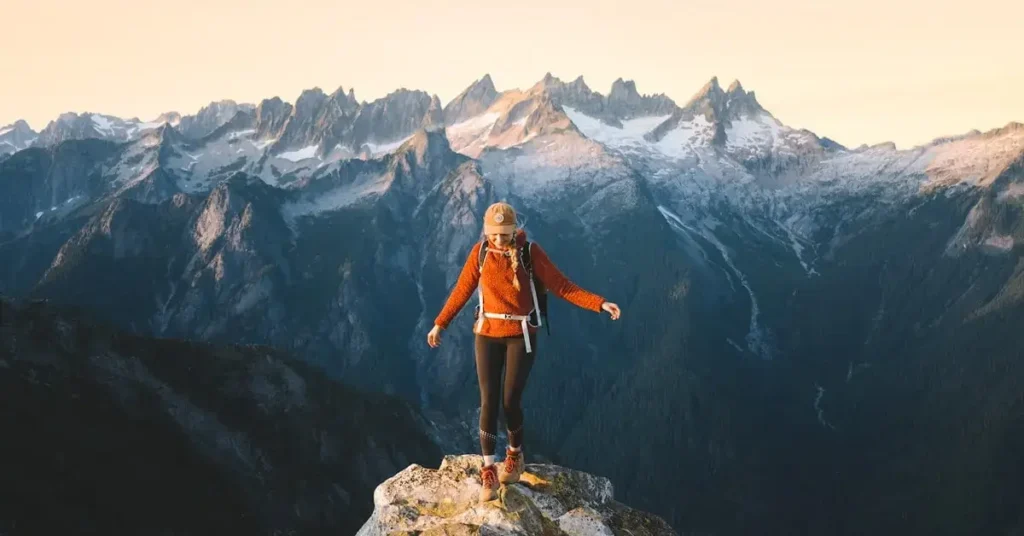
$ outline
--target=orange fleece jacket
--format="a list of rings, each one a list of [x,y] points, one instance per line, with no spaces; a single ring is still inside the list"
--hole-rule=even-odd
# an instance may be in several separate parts
[[[516,273],[520,284],[520,290],[516,290],[512,283],[511,257],[494,252],[488,252],[481,273],[478,269],[478,256],[481,245],[479,241],[470,251],[458,280],[439,315],[435,318],[435,324],[445,329],[477,290],[478,285],[482,286],[484,309],[489,313],[528,315],[533,308],[533,303],[528,274],[524,266],[520,265]],[[606,301],[602,296],[587,291],[574,284],[555,266],[541,247],[534,242],[531,251],[534,275],[548,288],[549,292],[581,308],[600,313],[602,304]],[[479,334],[492,337],[523,336],[520,321],[485,318]],[[525,232],[520,229],[516,236],[517,246],[522,246],[526,240]],[[528,326],[531,333],[536,331],[536,327]]]

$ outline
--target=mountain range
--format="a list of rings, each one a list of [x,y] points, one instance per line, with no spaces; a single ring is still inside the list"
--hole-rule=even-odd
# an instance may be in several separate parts
[[[851,148],[777,120],[738,80],[724,89],[714,77],[682,105],[661,94],[640,94],[634,82],[617,79],[606,96],[590,89],[581,77],[567,83],[549,74],[529,88],[498,91],[485,75],[445,105],[427,92],[401,89],[371,102],[358,101],[353,91],[305,90],[292,104],[276,97],[251,105],[219,100],[191,117],[169,112],[148,123],[89,113],[62,115],[37,134],[22,122],[0,130],[0,175],[0,292],[73,304],[136,334],[281,347],[354,387],[405,398],[465,434],[458,439],[471,448],[478,402],[469,311],[462,312],[436,351],[424,338],[480,232],[481,214],[492,201],[507,200],[517,208],[528,232],[576,282],[623,306],[619,323],[556,301],[551,306],[551,335],[544,333],[524,403],[530,452],[611,479],[623,501],[666,518],[678,533],[898,533],[915,534],[1011,533],[1024,530],[1019,504],[1024,498],[1024,398],[1021,330],[1024,293],[1024,124],[943,138],[902,151],[889,144]]]

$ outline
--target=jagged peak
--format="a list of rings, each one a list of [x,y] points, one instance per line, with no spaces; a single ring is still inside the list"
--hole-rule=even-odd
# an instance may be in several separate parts
[[[273,96],[275,97],[265,98],[261,100],[257,108],[258,109],[262,109],[268,107],[279,107],[288,103],[282,99],[278,96]]]
[[[337,89],[328,96],[332,100],[346,99],[347,101],[349,98],[349,96],[352,92],[351,88],[348,95],[344,90],[343,85],[339,85]]]
[[[618,90],[623,91],[637,92],[636,84],[634,80],[626,80],[622,77],[618,77],[611,85],[612,91]]]
[[[479,88],[489,93],[492,92],[497,92],[495,87],[491,76],[489,73],[485,73],[483,77],[476,81],[471,85],[471,88]]]
[[[479,95],[493,97],[497,95],[497,91],[489,74],[485,74],[481,79],[475,80],[471,84],[452,100],[452,102],[463,100],[472,95]]]
[[[590,92],[590,88],[586,83],[582,74],[576,77],[569,85],[576,88]]]
[[[272,118],[279,120],[285,119],[291,112],[293,108],[291,104],[285,101],[278,96],[263,99],[256,109],[256,118],[259,123],[263,123]]]
[[[487,109],[498,97],[498,93],[489,74],[485,74],[481,79],[476,80],[444,106],[442,112],[442,121],[454,123],[463,120]]]
[[[564,85],[562,80],[554,76],[550,71],[545,73],[541,80],[539,81],[530,88],[530,92],[538,92],[546,90],[550,88]]]
[[[59,114],[56,119],[50,121],[48,125],[59,124],[63,124],[73,122],[81,118],[91,116],[91,112],[84,112],[80,113],[72,111],[67,111]]]
[[[610,99],[636,99],[641,97],[633,80],[625,80],[619,76],[612,84],[608,97]]]
[[[728,89],[723,91],[716,76],[712,76],[710,80],[682,107],[680,113],[685,114],[697,113],[710,114],[711,120],[734,120],[741,117],[769,114],[757,101],[754,91],[745,90],[739,80],[735,80],[729,85]]]
[[[19,119],[12,123],[4,126],[0,126],[0,134],[5,134],[9,132],[17,132],[23,134],[27,134],[34,135],[38,133],[30,127],[28,122],[23,119]]]
[[[293,114],[302,113],[310,109],[315,108],[323,104],[329,98],[320,87],[314,87],[312,88],[303,90],[297,99],[293,110]]]
[[[304,90],[300,93],[299,99],[308,98],[322,98],[326,97],[325,92],[319,86],[315,86]]]
[[[717,76],[712,76],[710,80],[701,87],[691,98],[687,103],[685,107],[689,107],[698,104],[703,101],[710,100],[714,102],[718,100],[724,93],[721,88]]]
[[[706,93],[712,91],[721,92],[721,87],[717,75],[713,75],[705,84],[700,91],[700,93]]]
[[[22,129],[26,129],[31,130],[29,123],[23,119],[19,119],[14,122],[1,128]]]

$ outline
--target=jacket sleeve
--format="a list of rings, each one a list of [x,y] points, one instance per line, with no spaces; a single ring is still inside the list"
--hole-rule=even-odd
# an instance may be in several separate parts
[[[461,310],[472,295],[478,284],[480,276],[478,268],[478,258],[480,245],[479,241],[471,250],[467,258],[461,273],[444,306],[434,322],[438,326],[445,330],[450,323]]]
[[[563,299],[581,308],[600,313],[602,304],[606,301],[604,297],[581,288],[568,279],[557,267],[538,244],[533,242],[531,256],[535,273],[548,289]]]

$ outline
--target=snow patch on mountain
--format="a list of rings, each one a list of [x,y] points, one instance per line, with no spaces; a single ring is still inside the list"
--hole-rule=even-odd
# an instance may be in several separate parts
[[[299,149],[286,152],[277,155],[278,158],[282,158],[293,162],[297,162],[308,159],[316,158],[318,146],[314,144]]]
[[[726,146],[732,148],[769,145],[777,147],[781,144],[776,143],[783,133],[783,126],[776,120],[763,114],[756,117],[745,117],[731,121],[726,130],[727,137]]]
[[[609,154],[601,144],[574,133],[558,133],[534,137],[510,151],[492,148],[480,155],[479,160],[483,174],[504,195],[531,197],[545,196],[552,199],[573,194],[583,188],[600,188],[629,176],[630,170],[622,160]]]
[[[671,158],[680,159],[685,159],[693,156],[697,148],[709,146],[715,134],[715,125],[709,121],[703,115],[699,115],[687,122],[683,122],[676,128],[670,131],[660,140],[653,145],[659,152]]]
[[[410,135],[400,139],[388,142],[380,143],[373,143],[369,142],[362,144],[367,154],[370,158],[378,158],[394,152],[402,146],[406,142],[414,135]]]
[[[646,141],[645,136],[670,117],[670,115],[646,116],[623,121],[621,128],[607,124],[599,119],[587,115],[571,107],[563,106],[565,113],[581,132],[587,137],[623,154],[645,157],[667,157],[671,159],[688,159],[693,156],[697,147],[708,146],[714,135],[714,125],[701,115],[696,116],[693,120],[682,123],[657,142]]]
[[[150,122],[144,122],[133,124],[127,134],[129,138],[134,138],[144,134],[149,131],[154,130],[167,123],[166,121],[152,121]]]
[[[641,117],[623,121],[621,128],[610,125],[599,119],[587,115],[569,106],[563,106],[563,110],[581,132],[589,138],[614,148],[631,149],[649,148],[651,144],[644,140],[645,135],[671,116],[667,115]]]
[[[98,114],[92,114],[91,117],[95,129],[103,136],[114,136],[114,124],[110,119]]]
[[[62,201],[58,201],[48,209],[37,211],[34,218],[37,222],[41,220],[46,221],[54,220],[62,218],[72,211],[88,203],[90,200],[86,195],[74,195]]]
[[[258,130],[251,128],[235,131],[231,131],[225,136],[225,140],[232,141],[251,138]],[[273,139],[256,142],[253,143],[261,149],[276,141]]]
[[[446,134],[452,149],[463,154],[478,154],[486,145],[489,133],[501,114],[493,111],[483,113],[458,123],[446,127]]]
[[[351,183],[340,185],[324,192],[305,194],[298,200],[286,203],[282,208],[282,214],[294,230],[294,222],[301,217],[322,214],[342,209],[373,199],[387,191],[392,181],[386,176],[373,173],[363,173],[355,177]]]
[[[784,222],[777,221],[775,222],[784,232],[789,239],[792,248],[799,262],[808,276],[815,275],[820,275],[814,268],[809,266],[805,260],[803,255],[804,245],[798,235],[793,229],[798,220],[802,219],[803,215],[798,212],[793,214]]]
[[[794,156],[806,152],[807,148],[817,148],[818,143],[814,136],[808,132],[796,130],[784,125],[768,113],[760,113],[755,115],[746,115],[730,121],[725,128],[726,138],[725,147],[728,152],[745,157],[765,158],[773,154],[785,156]]]
[[[104,174],[112,177],[110,183],[113,190],[118,193],[136,184],[141,180],[148,176],[159,167],[159,150],[160,140],[158,136],[148,136],[135,141],[127,146],[115,165],[105,170]]]

